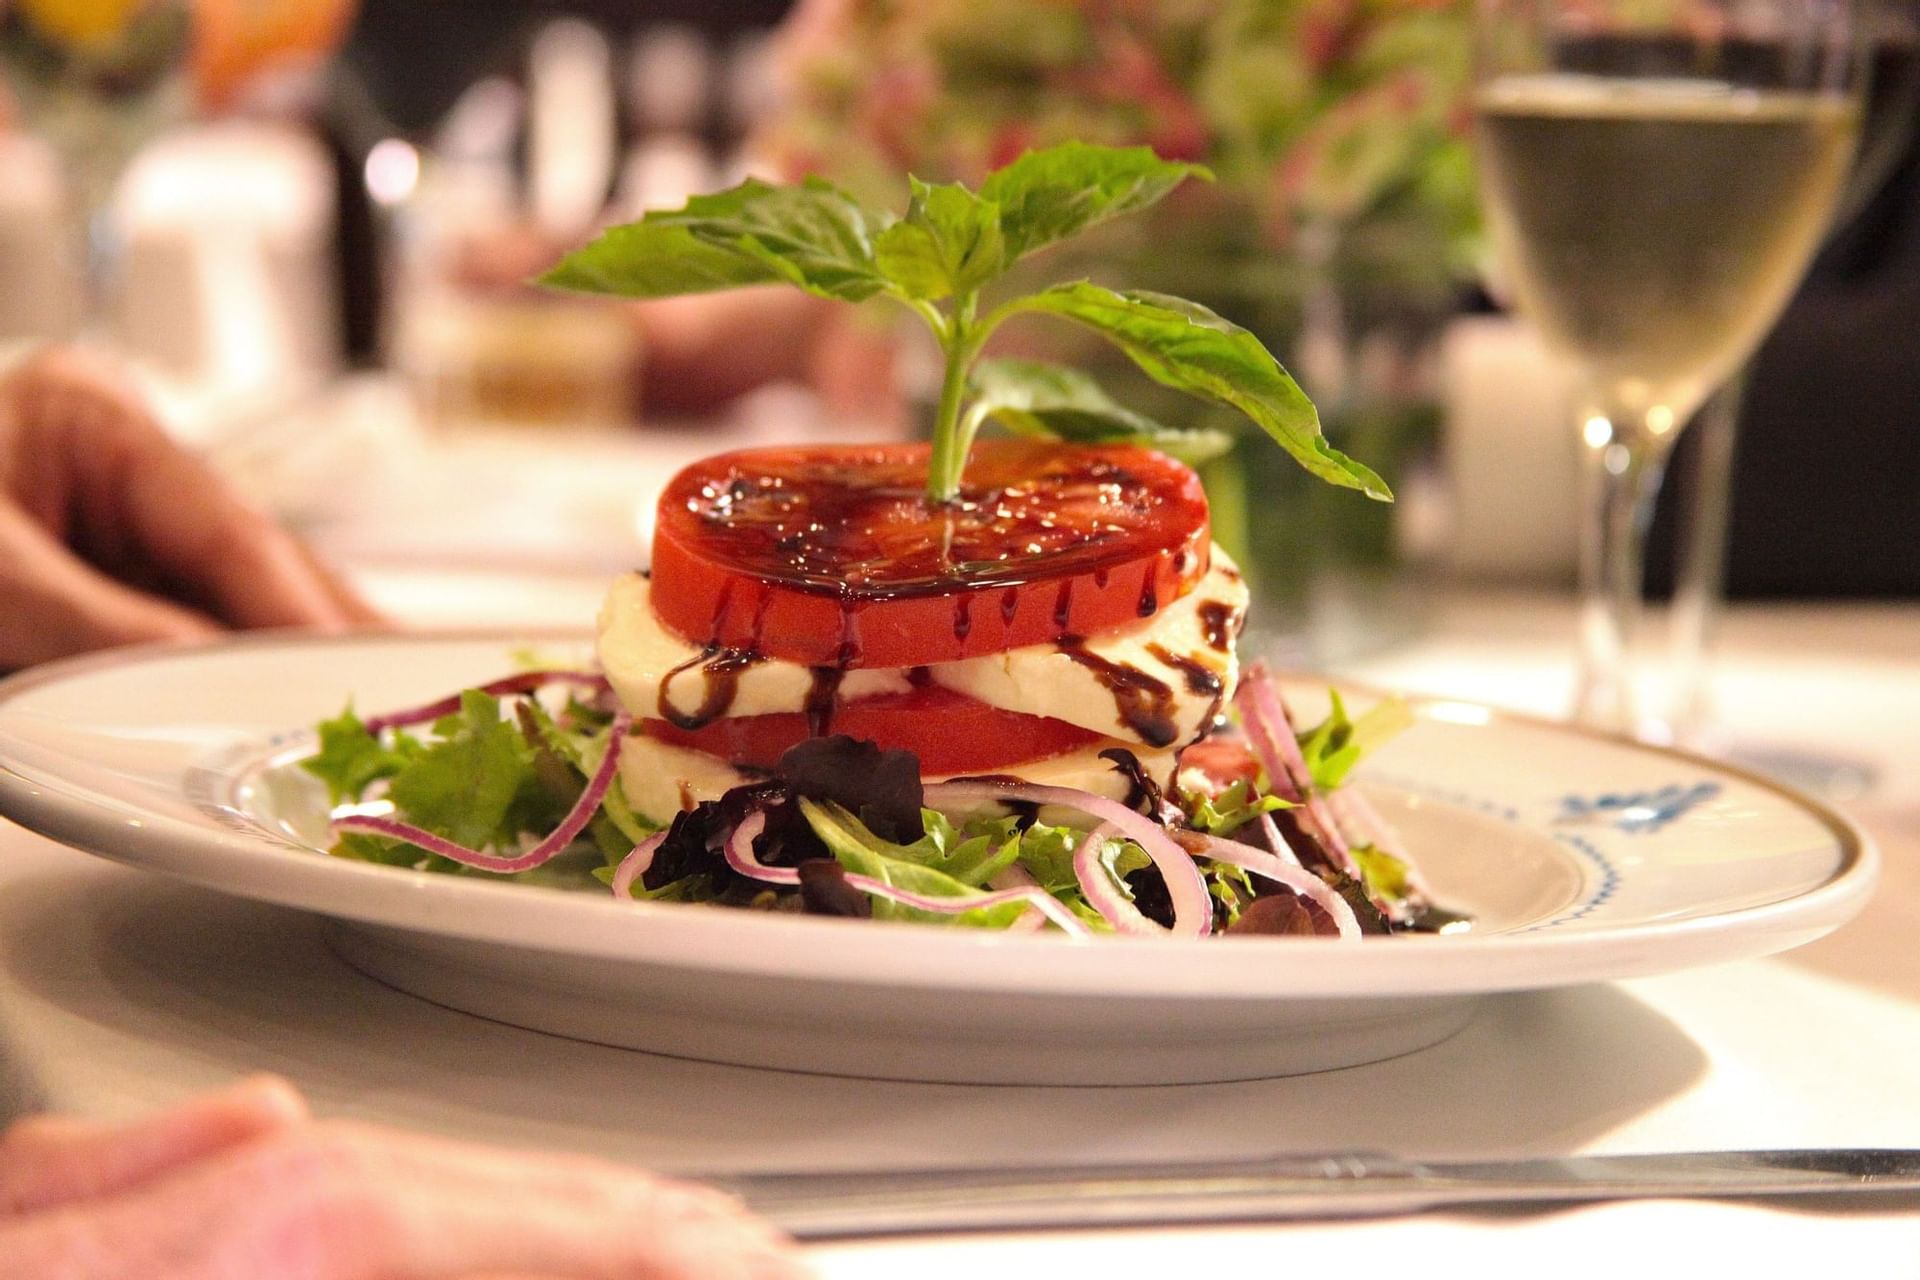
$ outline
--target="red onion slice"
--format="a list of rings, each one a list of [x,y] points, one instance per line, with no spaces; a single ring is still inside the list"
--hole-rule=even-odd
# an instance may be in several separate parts
[[[846,878],[849,883],[869,893],[912,908],[940,914],[958,914],[1013,902],[1023,903],[1037,911],[1063,932],[1076,939],[1091,938],[1092,930],[1054,897],[1038,887],[992,891],[975,896],[960,898],[922,894],[900,889],[864,875],[849,874]]]
[[[1334,818],[1353,845],[1368,845],[1398,860],[1404,869],[1407,894],[1405,900],[1395,900],[1376,895],[1368,895],[1383,912],[1397,922],[1403,922],[1418,914],[1420,908],[1432,900],[1431,889],[1407,851],[1397,832],[1380,816],[1369,800],[1355,788],[1343,787],[1326,797]]]
[[[1018,801],[1071,808],[1099,819],[1142,847],[1161,873],[1167,885],[1174,912],[1173,933],[1196,937],[1207,936],[1212,930],[1213,902],[1200,873],[1192,858],[1158,824],[1118,802],[1086,792],[1062,787],[982,780],[927,784],[924,802],[941,809]]]
[[[764,830],[766,823],[765,813],[756,811],[739,823],[726,839],[723,850],[726,862],[737,874],[768,883],[792,886],[801,883],[798,869],[769,867],[759,862],[753,851],[753,843]]]
[[[1120,890],[1100,855],[1106,843],[1118,834],[1111,824],[1103,823],[1086,834],[1076,848],[1072,862],[1073,870],[1087,900],[1118,933],[1137,936],[1164,934],[1168,931],[1142,914],[1126,894]]]
[[[872,877],[851,873],[845,876],[847,883],[865,892],[912,908],[940,914],[954,914],[1016,902],[1024,903],[1074,938],[1091,937],[1091,930],[1056,899],[1036,885],[1022,886],[963,897],[925,895],[897,888]],[[744,877],[778,885],[796,885],[800,879],[797,869],[765,866],[756,859],[751,845],[765,827],[765,814],[757,811],[738,824],[725,843],[724,855],[729,866]]]
[[[1349,904],[1319,877],[1310,872],[1257,849],[1218,837],[1201,835],[1208,858],[1233,865],[1281,884],[1324,909],[1332,919],[1341,938],[1358,940],[1362,935],[1358,920]]]
[[[610,883],[613,896],[620,901],[631,900],[633,886],[651,866],[654,856],[667,837],[669,830],[663,829],[637,845],[619,864]]]
[[[564,683],[604,690],[609,687],[606,677],[600,673],[580,670],[544,670],[516,674],[473,687],[479,691],[496,697],[532,693],[553,684]],[[384,730],[428,722],[458,711],[461,702],[458,694],[431,703],[366,719],[363,724],[369,733],[377,736]]]
[[[1039,888],[1037,880],[1023,867],[1015,863],[1004,868],[988,881],[990,887],[997,890],[1013,888]],[[1008,926],[1007,933],[1032,932],[1044,928],[1048,921],[1044,913],[1036,910],[1022,915]]]
[[[1250,666],[1234,696],[1245,732],[1276,794],[1301,805],[1305,822],[1346,873],[1358,878],[1359,870],[1337,825],[1321,796],[1314,791],[1310,771],[1299,748],[1289,714],[1263,662]]]
[[[612,783],[631,724],[631,717],[623,711],[613,719],[604,756],[580,796],[555,830],[526,852],[510,856],[491,854],[464,846],[415,825],[395,819],[366,815],[351,815],[336,819],[330,825],[335,831],[352,831],[400,840],[464,865],[505,875],[533,869],[551,860],[577,837],[598,810]]]
[[[1304,865],[1281,833],[1270,812],[1261,812],[1257,818],[1257,823],[1275,856],[1284,864],[1304,870]]]

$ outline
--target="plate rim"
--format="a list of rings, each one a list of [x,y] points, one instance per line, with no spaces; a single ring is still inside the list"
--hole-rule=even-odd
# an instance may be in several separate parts
[[[1402,696],[1424,719],[1461,722],[1435,709],[1466,708],[1472,727],[1516,725],[1683,763],[1761,789],[1816,820],[1837,844],[1836,866],[1822,882],[1788,898],[1684,920],[1628,923],[1574,932],[1543,931],[1457,937],[1401,936],[1382,944],[1315,938],[1235,938],[1231,954],[1285,960],[1317,979],[1307,989],[1273,996],[1303,1000],[1455,994],[1536,989],[1662,973],[1705,963],[1760,956],[1797,946],[1839,927],[1862,909],[1878,881],[1880,852],[1856,822],[1822,800],[1745,767],[1686,750],[1464,698],[1388,690],[1368,682],[1288,671],[1284,680],[1318,680],[1366,696]],[[265,891],[123,853],[106,834],[125,838],[125,818],[26,778],[0,754],[0,817],[93,856],[172,876],[222,892],[328,916],[524,950],[658,966],[762,974],[765,963],[675,962],[582,932],[565,947],[511,940],[442,920],[423,924],[414,913],[320,906],[307,894]],[[384,895],[403,902],[426,888],[456,904],[567,903],[566,910],[650,920],[647,935],[736,931],[739,913],[709,914],[670,904],[621,904],[572,890],[474,880],[323,858],[258,832],[197,826],[172,815],[160,815],[178,834],[149,827],[145,846],[199,845],[223,859],[243,845],[315,861],[292,885],[322,876],[336,883],[404,891]],[[447,644],[586,643],[592,633],[575,626],[400,628],[365,627],[326,633],[294,628],[248,632],[190,644],[141,644],[61,658],[0,678],[0,714],[27,692],[115,668],[261,648],[347,646],[359,643]],[[904,922],[851,921],[801,916],[754,916],[771,941],[819,944],[838,939],[844,952],[884,952],[909,935],[923,939],[922,955],[997,957],[1003,969],[1015,957],[1158,955],[1179,962],[1223,953],[1218,939],[1095,940],[1089,943],[1042,933],[1010,935],[971,930],[934,930]],[[923,961],[909,974],[871,971],[855,964],[833,973],[832,981],[852,984],[1085,995],[1084,963],[1018,983],[942,979]],[[1210,999],[1262,998],[1245,991],[1211,991],[1164,983],[1153,990],[1102,994]],[[1655,941],[1675,954],[1606,964],[1595,953],[1633,951]],[[1419,970],[1420,981],[1407,981],[1396,969]],[[1557,961],[1544,969],[1526,965],[1527,959]]]

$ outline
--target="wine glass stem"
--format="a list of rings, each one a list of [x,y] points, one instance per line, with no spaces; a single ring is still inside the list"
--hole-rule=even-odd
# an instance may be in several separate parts
[[[1641,616],[1641,592],[1647,528],[1661,473],[1666,444],[1647,428],[1644,415],[1599,411],[1582,414],[1584,519],[1580,567],[1580,668],[1573,715],[1582,724],[1628,734],[1639,728],[1634,661]]]
[[[117,331],[117,312],[122,258],[118,224],[113,216],[112,201],[118,170],[91,156],[73,157],[69,171],[73,248],[82,288],[74,338],[108,347]]]
[[[1668,736],[1673,743],[1697,749],[1711,745],[1714,715],[1708,667],[1724,591],[1731,478],[1737,423],[1746,380],[1740,373],[1708,400],[1687,430],[1694,436],[1695,454],[1687,491],[1674,506],[1682,513],[1668,648],[1673,671],[1667,719]]]

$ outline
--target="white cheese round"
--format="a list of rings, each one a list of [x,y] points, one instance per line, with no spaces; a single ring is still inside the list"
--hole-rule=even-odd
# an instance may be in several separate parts
[[[1236,629],[1249,604],[1246,585],[1228,557],[1215,547],[1210,570],[1191,591],[1141,623],[1087,637],[1080,652],[1099,662],[1129,667],[1165,687],[1166,697],[1156,700],[1156,718],[1171,726],[1172,737],[1153,743],[1092,666],[1051,643],[1021,647],[1003,653],[928,667],[930,681],[1002,709],[1064,721],[1113,738],[1132,748],[1169,749],[1197,738],[1237,684],[1238,666],[1230,643],[1224,652],[1212,645],[1206,611],[1227,615]],[[640,574],[628,574],[613,583],[598,622],[599,659],[621,703],[638,718],[660,718],[663,693],[672,709],[690,717],[706,699],[707,679],[700,669],[701,649],[666,630],[650,607],[649,581]],[[721,716],[745,716],[802,711],[815,684],[812,670],[802,664],[767,658],[738,670],[732,698]],[[837,692],[843,703],[911,688],[902,669],[863,669],[845,671]],[[1203,687],[1183,664],[1219,680],[1218,694]]]

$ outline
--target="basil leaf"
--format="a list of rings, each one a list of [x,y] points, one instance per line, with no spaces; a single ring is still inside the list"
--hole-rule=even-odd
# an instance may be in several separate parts
[[[1248,416],[1311,473],[1334,484],[1359,490],[1375,500],[1392,501],[1391,491],[1375,472],[1334,449],[1325,439],[1313,404],[1258,338],[1197,303],[1146,291],[1119,292],[1084,281],[1050,288],[1018,303],[1019,308],[1054,314],[1079,323],[1105,336],[1157,382],[1239,410]]]
[[[1015,434],[1084,444],[1107,443],[1137,443],[1158,449],[1194,466],[1222,455],[1231,449],[1234,441],[1227,433],[1212,429],[1180,430],[1163,425],[1112,400],[1093,378],[1074,368],[1047,363],[1013,359],[987,359],[976,365],[971,381],[976,405]]]
[[[572,253],[539,279],[541,284],[583,292],[645,298],[705,292],[757,284],[789,283],[822,297],[858,302],[883,291],[889,283],[875,260],[872,232],[889,221],[886,215],[872,213],[826,182],[811,178],[800,186],[776,187],[754,179],[722,192],[691,198],[681,209],[650,212],[639,221],[610,229],[586,246]]]
[[[934,186],[910,177],[912,196],[905,219],[886,227],[875,239],[876,264],[897,290],[912,298],[932,300],[975,291],[1005,270],[1006,262],[999,207],[958,184]]]
[[[1189,176],[1212,180],[1212,172],[1199,165],[1163,161],[1148,147],[1113,148],[1074,142],[1028,152],[986,178],[980,197],[999,206],[1008,263],[1106,220],[1153,205]]]

